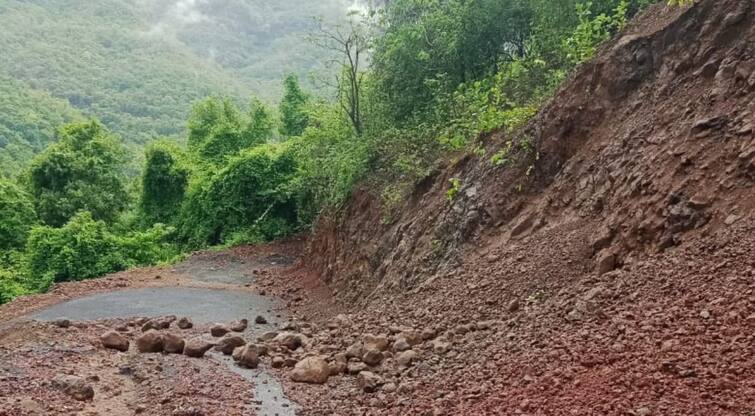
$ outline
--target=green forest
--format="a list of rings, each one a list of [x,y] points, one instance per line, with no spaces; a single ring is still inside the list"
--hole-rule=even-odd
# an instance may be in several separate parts
[[[173,262],[194,249],[262,242],[309,230],[320,216],[335,214],[357,184],[367,183],[382,196],[387,207],[400,201],[443,155],[468,151],[503,167],[515,157],[527,157],[528,140],[513,140],[496,155],[481,154],[477,140],[482,134],[503,129],[513,137],[580,63],[591,58],[600,44],[622,29],[630,17],[650,4],[651,0],[394,0],[379,8],[355,10],[339,24],[324,22],[306,29],[308,45],[294,48],[278,37],[271,45],[279,59],[304,48],[334,74],[327,85],[316,88],[302,80],[301,66],[286,68],[283,75],[265,71],[239,46],[257,36],[251,32],[223,34],[238,52],[210,65],[204,61],[167,69],[187,44],[205,49],[205,42],[223,42],[196,32],[196,42],[182,43],[180,50],[159,42],[143,41],[96,31],[80,36],[76,25],[44,25],[42,30],[24,25],[14,14],[41,21],[60,13],[86,27],[88,14],[102,14],[119,24],[140,25],[137,3],[122,0],[91,3],[72,1],[6,2],[0,5],[1,43],[15,45],[0,66],[0,141],[2,165],[13,174],[0,181],[0,302],[48,289],[52,283],[91,278],[137,266]],[[275,101],[251,92],[256,88],[241,73],[258,73],[261,80],[276,77]],[[52,47],[46,40],[67,33],[66,44]],[[75,58],[91,54],[115,64]],[[245,2],[226,0],[228,10]],[[449,185],[450,199],[459,184]],[[141,153],[135,168],[133,151]],[[116,49],[112,54],[98,54],[105,49]],[[82,11],[73,4],[97,10]]]

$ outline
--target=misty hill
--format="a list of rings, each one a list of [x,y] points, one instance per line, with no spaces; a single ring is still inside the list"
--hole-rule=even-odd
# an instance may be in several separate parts
[[[192,102],[209,95],[228,95],[246,103],[252,94],[272,103],[277,100],[283,75],[294,71],[306,82],[311,75],[323,72],[322,53],[307,43],[305,37],[314,25],[313,17],[318,16],[328,20],[342,18],[351,2],[346,0],[307,1],[233,0],[57,0],[10,0],[0,3],[0,44],[4,45],[0,65],[0,90],[12,99],[2,101],[3,114],[0,118],[0,157],[7,173],[10,162],[21,163],[33,152],[49,143],[54,126],[77,115],[96,116],[131,144],[141,144],[155,136],[176,136],[183,132],[187,112]]]

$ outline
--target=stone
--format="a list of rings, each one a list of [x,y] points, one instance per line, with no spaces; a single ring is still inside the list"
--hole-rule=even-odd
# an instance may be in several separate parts
[[[184,339],[174,334],[168,333],[163,335],[163,351],[167,353],[177,354],[181,354],[185,347],[185,343]]]
[[[711,313],[707,310],[702,310],[699,314],[700,317],[704,319],[708,319],[711,317]]]
[[[257,316],[255,319],[255,323],[261,325],[267,324],[268,322],[266,318],[262,316]]]
[[[387,337],[383,335],[379,335],[365,334],[363,337],[363,343],[365,350],[374,349],[381,351],[387,350],[389,345],[389,341]]]
[[[269,331],[258,337],[258,342],[263,342],[272,341],[279,333],[275,331]]]
[[[282,332],[277,335],[272,341],[275,343],[285,346],[290,350],[293,351],[304,345],[305,339],[303,335],[297,333],[291,332]]]
[[[438,354],[443,354],[447,353],[450,349],[451,344],[448,342],[442,339],[437,339],[432,342],[433,353]]]
[[[129,347],[129,342],[124,336],[119,333],[115,331],[108,331],[99,338],[104,348],[119,350],[118,351],[124,352],[128,351]]]
[[[520,307],[520,304],[518,299],[513,299],[509,304],[507,310],[508,312],[512,313],[518,311]]]
[[[371,372],[367,371],[361,371],[357,376],[356,382],[360,389],[368,393],[372,393],[378,390],[381,384],[383,383],[381,378],[377,375]]]
[[[214,324],[210,329],[210,334],[214,337],[221,337],[225,335],[230,332],[230,330],[227,326],[217,323],[219,324]]]
[[[615,270],[617,261],[616,256],[613,252],[607,250],[600,253],[596,260],[596,268],[597,272],[601,275],[609,272]]]
[[[183,330],[192,328],[193,326],[193,322],[187,317],[182,317],[177,321],[176,325],[178,328]]]
[[[168,329],[172,323],[176,320],[176,316],[168,316],[164,317],[150,319],[143,324],[141,329],[143,333],[153,329],[158,330]]]
[[[362,371],[364,371],[368,368],[366,364],[360,361],[352,361],[347,364],[347,372],[350,374],[357,374]]]
[[[228,327],[232,332],[243,332],[247,329],[248,325],[248,320],[246,319],[240,319],[242,320],[232,322]]]
[[[53,381],[53,385],[67,395],[78,401],[88,401],[94,399],[94,388],[83,379],[79,377],[68,375],[58,375]]]
[[[144,353],[158,353],[163,351],[163,335],[155,330],[151,329],[136,338],[135,343],[139,352]]]
[[[392,350],[395,352],[405,351],[411,348],[411,347],[405,338],[401,337],[398,337],[392,346]]]
[[[411,365],[415,361],[418,359],[418,355],[416,351],[412,350],[408,350],[398,354],[396,357],[397,364],[401,367],[407,367]]]
[[[272,357],[271,362],[271,366],[274,368],[280,368],[284,366],[285,364],[285,359],[281,356],[277,355]]]
[[[233,351],[233,357],[239,366],[252,369],[257,368],[259,361],[259,357],[257,348],[252,344],[246,344],[248,345],[241,346],[237,348]]]
[[[371,349],[367,349],[363,355],[362,360],[365,364],[372,366],[378,365],[382,362],[383,358],[383,354],[380,350],[373,348],[369,348]]]
[[[53,320],[51,323],[55,326],[59,327],[60,328],[67,328],[71,326],[71,322],[69,319],[65,318],[61,318],[59,319]]]
[[[348,367],[347,363],[338,361],[334,361],[330,363],[329,362],[330,370],[330,375],[332,376],[341,374],[346,372],[348,368]]]
[[[433,339],[437,336],[437,332],[433,329],[427,328],[421,332],[421,339],[424,341],[432,340]]]
[[[220,340],[215,346],[215,350],[220,352],[225,355],[231,355],[236,348],[246,345],[246,341],[240,336],[236,336],[228,335]]]
[[[295,382],[299,382],[315,384],[324,384],[330,376],[330,368],[327,362],[321,357],[315,356],[305,358],[297,363],[290,374],[291,380]]]
[[[195,358],[199,358],[203,357],[206,352],[210,350],[213,346],[213,344],[203,339],[199,338],[195,338],[185,342],[183,354],[189,357]]]
[[[347,358],[357,358],[361,359],[361,358],[364,354],[364,348],[362,344],[360,343],[355,343],[351,345],[346,349],[345,354]]]
[[[403,331],[398,336],[405,339],[407,343],[411,346],[420,345],[422,341],[421,333],[413,330]]]

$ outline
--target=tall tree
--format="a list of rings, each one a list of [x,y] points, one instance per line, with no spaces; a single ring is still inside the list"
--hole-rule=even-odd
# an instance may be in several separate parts
[[[320,28],[309,37],[314,44],[336,55],[332,61],[342,69],[335,77],[335,86],[340,106],[350,121],[357,135],[361,135],[363,131],[362,95],[365,76],[366,57],[372,45],[371,24],[370,18],[375,15],[371,11],[368,16],[357,13],[352,14],[348,25],[328,27],[320,22]]]
[[[62,226],[79,211],[89,211],[96,220],[113,221],[128,204],[129,200],[123,175],[126,154],[120,139],[109,132],[96,120],[69,124],[61,128],[57,134],[58,142],[53,144],[32,160],[30,167],[30,189],[35,201],[36,210],[42,222],[54,226]]]
[[[284,94],[281,102],[279,108],[281,120],[280,133],[284,136],[289,137],[300,136],[308,124],[308,115],[306,111],[306,106],[308,97],[300,87],[298,77],[293,74],[289,74],[283,82]]]
[[[23,190],[12,182],[4,179],[0,179],[0,250],[5,251],[22,248],[26,241],[28,233],[32,226],[36,221],[36,216],[31,199]]]
[[[181,149],[172,142],[165,140],[161,140],[151,144],[145,152],[145,165],[142,176],[142,184],[140,206],[142,214],[149,225],[156,223],[168,224],[174,221],[184,197],[188,183],[189,171],[184,163]]]

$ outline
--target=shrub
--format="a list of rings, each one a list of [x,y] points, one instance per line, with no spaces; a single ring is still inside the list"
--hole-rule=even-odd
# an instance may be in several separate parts
[[[293,156],[286,145],[264,145],[243,151],[240,155],[229,160],[228,165],[216,174],[200,178],[192,184],[186,202],[182,208],[179,230],[180,239],[191,247],[199,247],[209,244],[221,244],[231,234],[252,229],[258,229],[264,239],[275,237],[280,233],[269,234],[270,228],[264,225],[270,221],[283,220],[287,223],[294,224],[296,219],[295,206],[292,196],[292,187],[296,166]]]
[[[132,266],[152,264],[170,259],[177,253],[166,241],[171,230],[160,225],[145,232],[134,232],[121,236],[113,235],[103,221],[94,220],[89,212],[80,212],[61,228],[54,228],[47,226],[38,226],[32,229],[28,241],[26,253],[26,262],[30,279],[29,288],[35,291],[45,291],[52,282],[79,280],[101,276],[113,272],[120,271]]]

